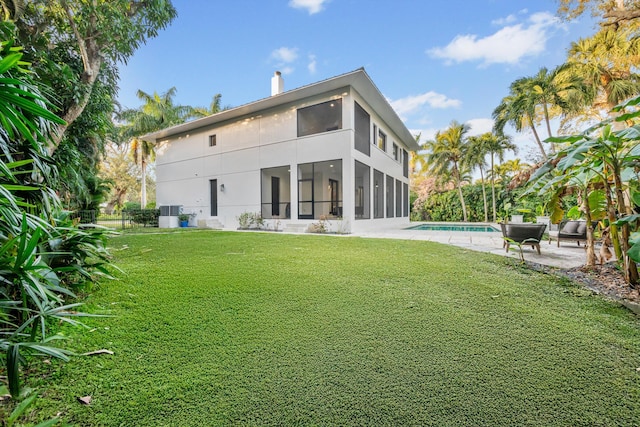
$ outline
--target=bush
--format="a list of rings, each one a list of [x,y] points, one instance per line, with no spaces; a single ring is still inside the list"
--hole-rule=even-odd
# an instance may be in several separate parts
[[[55,181],[56,170],[46,148],[52,125],[65,123],[45,108],[50,105],[32,80],[32,75],[23,71],[25,64],[19,62],[22,53],[6,41],[0,43],[0,96],[0,117],[4,123],[0,130],[0,354],[4,360],[10,393],[14,398],[20,395],[20,364],[28,363],[25,356],[30,355],[68,360],[69,352],[54,345],[56,329],[61,323],[80,324],[75,319],[83,314],[77,312],[78,303],[68,303],[76,296],[72,291],[100,275],[107,276],[110,265],[109,255],[105,248],[106,228],[84,228],[66,212],[62,210],[60,200],[48,184]],[[5,29],[9,25],[6,21],[0,28]]]
[[[130,215],[133,222],[137,224],[142,224],[146,227],[147,226],[151,226],[156,227],[158,224],[160,213],[160,209],[130,209],[128,211]]]
[[[412,220],[432,221],[455,222],[463,221],[462,207],[459,198],[458,189],[431,194],[421,206],[413,206],[412,213]],[[496,209],[499,216],[504,216],[505,207],[509,204],[511,208],[511,213],[517,209],[530,209],[532,213],[525,220],[532,221],[536,211],[536,207],[544,204],[544,199],[534,195],[529,195],[525,198],[521,197],[521,189],[512,190],[506,189],[501,186],[496,186]],[[467,212],[468,220],[472,222],[484,222],[484,206],[481,184],[462,186]],[[492,221],[492,207],[491,190],[488,185],[486,189],[487,197],[488,219]]]
[[[262,217],[261,213],[244,212],[238,216],[237,219],[239,223],[239,229],[259,229],[263,228],[264,224],[264,220]]]

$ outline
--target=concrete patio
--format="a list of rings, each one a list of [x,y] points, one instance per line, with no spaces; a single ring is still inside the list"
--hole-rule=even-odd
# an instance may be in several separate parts
[[[358,233],[357,236],[375,238],[388,238],[412,240],[423,240],[458,246],[466,249],[515,258],[519,257],[518,248],[513,246],[511,250],[507,253],[503,247],[503,240],[501,231],[488,232],[446,231],[420,230],[401,228],[387,228],[383,230]],[[561,268],[572,268],[584,265],[586,258],[584,244],[578,246],[576,242],[563,241],[558,248],[556,241],[550,243],[545,240],[540,243],[541,252],[540,256],[531,246],[522,245],[524,260],[550,266]],[[498,230],[499,226],[495,224],[490,224]],[[474,223],[465,225],[487,225]],[[421,223],[411,223],[412,227]]]

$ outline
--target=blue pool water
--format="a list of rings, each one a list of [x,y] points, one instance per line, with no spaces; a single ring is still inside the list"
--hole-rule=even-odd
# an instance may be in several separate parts
[[[407,228],[411,230],[418,230],[441,231],[471,232],[497,232],[500,231],[491,226],[485,225],[472,225],[452,224],[448,225],[440,224],[422,224]]]

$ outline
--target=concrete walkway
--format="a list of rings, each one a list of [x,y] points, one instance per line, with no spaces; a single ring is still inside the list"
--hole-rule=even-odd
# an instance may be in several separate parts
[[[518,248],[513,246],[511,250],[507,253],[503,247],[503,240],[501,231],[491,232],[469,232],[447,231],[415,230],[403,228],[388,228],[383,230],[362,232],[356,233],[356,236],[374,238],[389,238],[411,240],[423,240],[453,245],[476,251],[492,253],[498,255],[519,258]],[[570,268],[582,266],[586,261],[586,256],[584,245],[578,246],[576,242],[566,241],[558,247],[556,241],[544,241],[540,243],[541,252],[540,256],[531,246],[523,246],[524,260],[558,268]],[[419,225],[419,223],[412,223],[411,226]],[[498,230],[499,226],[492,224]],[[471,225],[485,225],[475,223]]]

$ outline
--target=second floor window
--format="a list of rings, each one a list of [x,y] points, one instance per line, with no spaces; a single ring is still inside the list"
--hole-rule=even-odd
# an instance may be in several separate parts
[[[385,133],[384,133],[380,130],[378,130],[377,147],[383,151],[387,152],[386,151],[387,137]]]
[[[341,99],[336,99],[307,107],[301,108],[297,110],[297,117],[298,137],[336,130],[342,129],[342,106]]]

